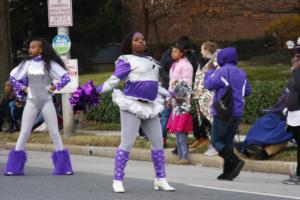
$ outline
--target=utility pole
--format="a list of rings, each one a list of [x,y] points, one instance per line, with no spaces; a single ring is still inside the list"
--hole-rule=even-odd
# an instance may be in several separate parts
[[[62,100],[63,118],[63,132],[65,136],[71,136],[74,132],[74,123],[73,110],[69,100],[71,97],[71,93],[63,93],[62,96]],[[64,35],[69,36],[69,28],[67,27],[58,27],[57,29],[58,35]],[[65,56],[66,59],[70,59],[71,57],[70,52],[68,52]]]
[[[72,0],[48,0],[48,19],[49,27],[57,27],[58,36],[59,35],[61,35],[66,37],[69,38],[69,26],[73,26],[72,7]],[[74,132],[74,123],[73,110],[69,100],[71,96],[71,93],[62,93],[62,97],[63,119],[63,132],[65,136],[69,136],[73,134]],[[69,49],[65,52],[59,53],[62,57],[64,59],[70,59],[70,54]],[[70,41],[69,40],[69,45],[71,45]]]
[[[0,82],[1,88],[4,84],[4,82],[8,80],[9,73],[11,65],[11,54],[10,41],[11,43],[10,36],[9,16],[8,9],[9,11],[9,4],[8,0],[0,0],[0,50],[0,72],[1,70],[0,77]]]

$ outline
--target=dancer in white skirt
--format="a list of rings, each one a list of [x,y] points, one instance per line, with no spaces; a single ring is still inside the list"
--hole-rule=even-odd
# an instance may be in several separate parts
[[[136,139],[140,125],[151,142],[151,153],[155,171],[154,190],[174,191],[175,189],[169,185],[166,179],[165,164],[165,159],[163,147],[163,141],[158,113],[163,110],[163,106],[154,100],[157,98],[159,85],[158,83],[159,69],[159,64],[151,57],[145,55],[146,46],[146,42],[143,35],[138,32],[128,34],[123,43],[122,50],[123,55],[118,58],[116,62],[115,71],[111,77],[97,88],[97,92],[101,93],[109,91],[113,89],[118,85],[121,80],[125,81],[124,92],[116,89],[113,92],[113,101],[120,107],[121,121],[121,143],[116,151],[113,187],[114,192],[126,192],[123,186],[124,170],[129,157],[129,153]]]

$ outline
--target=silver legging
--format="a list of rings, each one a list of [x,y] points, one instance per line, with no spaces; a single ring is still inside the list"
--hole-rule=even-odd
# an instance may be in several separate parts
[[[150,141],[151,143],[151,149],[154,150],[158,150],[163,149],[163,142],[161,126],[160,121],[158,116],[157,116],[153,118],[144,120],[135,116],[135,115],[123,110],[120,110],[121,116],[121,143],[119,146],[119,148],[125,151],[130,151],[135,141],[138,134],[138,131],[140,127],[141,126],[145,134]]]
[[[20,134],[17,141],[16,147],[16,151],[23,150],[25,149],[25,145],[31,133],[32,128],[38,113],[41,112],[42,115],[46,124],[52,140],[54,144],[55,151],[59,151],[63,150],[63,146],[61,138],[59,134],[58,124],[57,119],[56,111],[53,104],[52,99],[50,100],[35,100],[27,99],[24,109],[22,117],[21,128]]]

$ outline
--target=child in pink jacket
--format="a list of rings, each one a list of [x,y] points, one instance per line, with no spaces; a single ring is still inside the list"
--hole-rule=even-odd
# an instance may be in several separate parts
[[[190,104],[190,100],[193,77],[193,68],[191,64],[188,60],[184,55],[184,49],[179,45],[175,45],[172,50],[172,59],[175,61],[171,67],[170,72],[169,91],[173,93],[175,97],[171,100],[172,108],[172,113],[170,116],[167,127],[171,133],[176,133],[176,144],[178,149],[178,153],[179,159],[178,164],[189,164],[188,151],[188,147],[187,143],[188,133],[193,131],[192,121],[192,117],[190,113],[191,106]]]

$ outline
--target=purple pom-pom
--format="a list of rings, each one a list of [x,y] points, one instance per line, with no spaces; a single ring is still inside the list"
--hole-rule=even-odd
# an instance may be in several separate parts
[[[74,111],[84,111],[84,113],[87,109],[87,107],[91,106],[96,107],[99,103],[99,93],[97,92],[92,80],[89,80],[89,81],[81,86],[80,85],[74,93],[73,93],[71,99],[70,97],[70,102],[72,106]]]

